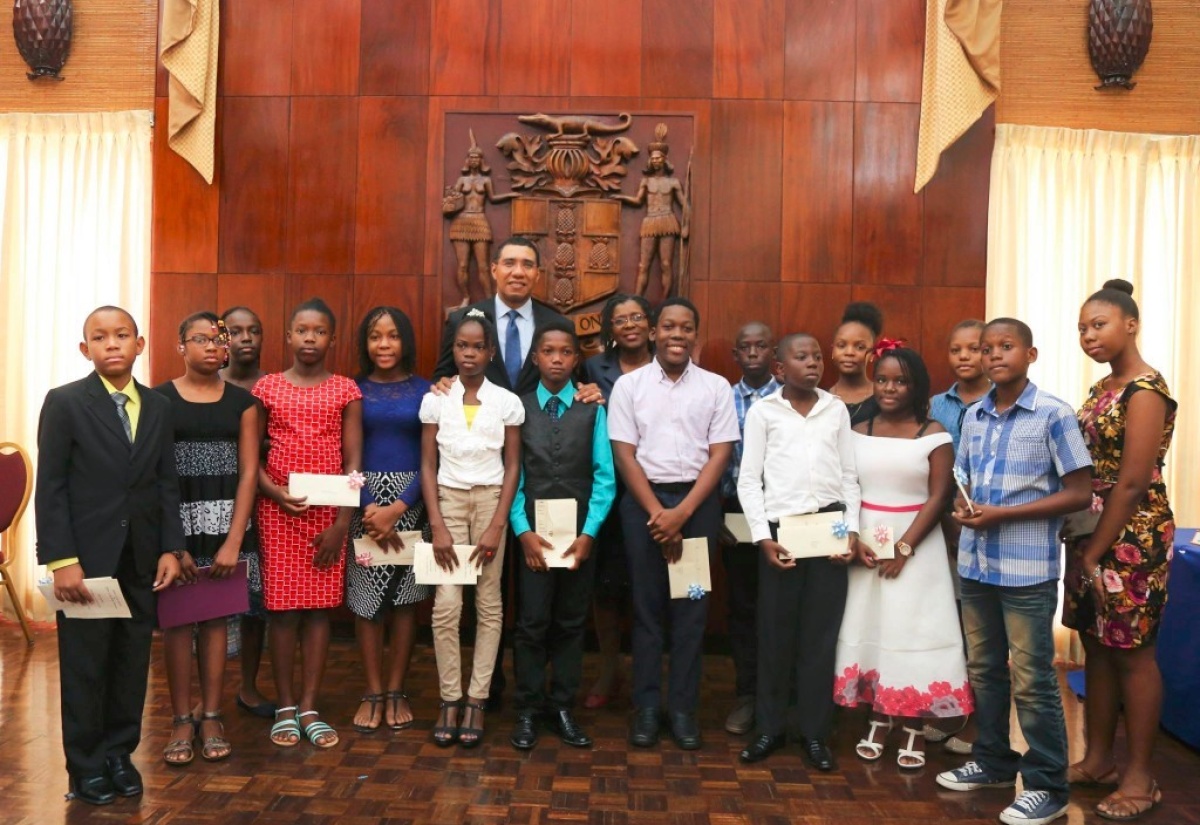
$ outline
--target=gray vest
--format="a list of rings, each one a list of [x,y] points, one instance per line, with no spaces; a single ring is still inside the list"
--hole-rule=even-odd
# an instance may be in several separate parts
[[[556,422],[538,405],[537,391],[520,397],[525,409],[525,422],[521,429],[526,514],[531,525],[536,527],[534,504],[537,499],[575,499],[577,503],[577,532],[582,530],[593,485],[593,440],[597,405],[574,402],[564,410]]]

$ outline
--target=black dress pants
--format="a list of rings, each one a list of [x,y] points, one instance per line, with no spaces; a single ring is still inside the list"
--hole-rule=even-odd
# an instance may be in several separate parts
[[[577,570],[551,569],[545,572],[533,572],[526,566],[519,542],[513,552],[520,595],[513,645],[517,711],[570,710],[580,689],[585,629],[590,606],[595,568],[595,556],[590,556]],[[547,693],[547,664],[551,671]]]

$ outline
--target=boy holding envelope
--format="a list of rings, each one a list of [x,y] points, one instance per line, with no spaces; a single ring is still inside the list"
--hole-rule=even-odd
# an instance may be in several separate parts
[[[796,333],[783,337],[776,349],[783,387],[747,411],[737,491],[754,541],[761,548],[758,599],[759,665],[756,704],[756,738],[740,755],[742,762],[758,762],[783,746],[788,694],[794,674],[804,758],[818,770],[829,771],[835,766],[827,742],[832,720],[836,645],[847,592],[847,564],[853,557],[857,539],[860,493],[855,465],[849,412],[839,399],[816,387],[823,369],[821,347],[811,335]],[[796,559],[779,540],[780,520],[805,514],[827,513],[835,510],[844,511],[840,519],[827,527],[826,556]],[[803,530],[803,519],[796,519],[798,529]]]
[[[597,404],[574,404],[575,389],[571,379],[580,358],[577,336],[570,321],[550,321],[536,332],[530,352],[541,376],[536,390],[520,397],[526,411],[522,430],[522,471],[510,515],[512,528],[521,546],[524,562],[517,565],[519,601],[514,649],[517,721],[509,740],[516,749],[531,749],[537,742],[537,716],[545,711],[550,725],[566,745],[588,748],[593,742],[574,720],[571,710],[581,679],[584,634],[594,572],[592,543],[611,508],[615,495],[615,476],[604,408]],[[546,692],[547,664],[551,665],[550,691]]]

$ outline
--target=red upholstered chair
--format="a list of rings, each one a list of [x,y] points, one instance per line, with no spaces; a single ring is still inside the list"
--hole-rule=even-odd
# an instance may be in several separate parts
[[[33,480],[32,466],[28,455],[19,445],[9,442],[0,442],[0,575],[30,646],[35,642],[24,610],[11,577],[12,550],[18,525],[29,501]]]

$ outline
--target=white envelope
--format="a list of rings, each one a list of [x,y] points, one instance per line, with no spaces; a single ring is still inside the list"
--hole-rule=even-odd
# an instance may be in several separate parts
[[[413,564],[416,583],[434,585],[475,585],[481,569],[469,560],[475,546],[467,545],[453,545],[453,549],[458,559],[458,565],[451,571],[447,571],[438,565],[433,552],[432,543],[418,542],[415,546]]]
[[[334,506],[359,507],[361,499],[360,490],[350,486],[348,475],[333,475],[298,473],[292,473],[289,477],[288,489],[291,496],[307,498],[305,503],[311,506]]]
[[[62,601],[56,598],[52,581],[39,583],[38,588],[53,610],[62,610],[67,618],[78,619],[86,619],[131,618],[130,610],[120,589],[119,583],[112,577],[85,578],[84,582],[94,599],[92,603],[78,604]]]
[[[575,558],[563,555],[576,539],[577,502],[573,499],[543,499],[535,501],[535,532],[553,545],[553,550],[543,547],[546,566],[550,568],[575,568]]]
[[[844,520],[844,513],[840,511],[825,512],[781,517],[778,533],[778,543],[783,546],[791,558],[814,558],[846,555],[848,543],[846,537],[839,538],[834,532],[833,525]]]
[[[749,544],[753,544],[749,525],[746,516],[742,513],[729,513],[724,515],[724,524],[729,531],[734,537],[738,543]]]
[[[354,540],[354,554],[356,562],[361,563],[361,558],[368,558],[367,566],[410,565],[414,564],[414,553],[416,544],[422,541],[422,534],[418,531],[398,533],[404,545],[400,551],[386,550],[373,539],[366,536]]]
[[[683,540],[682,555],[678,561],[667,565],[671,599],[689,598],[688,590],[692,584],[700,584],[706,593],[712,590],[709,562],[708,542],[706,538],[689,538]]]

